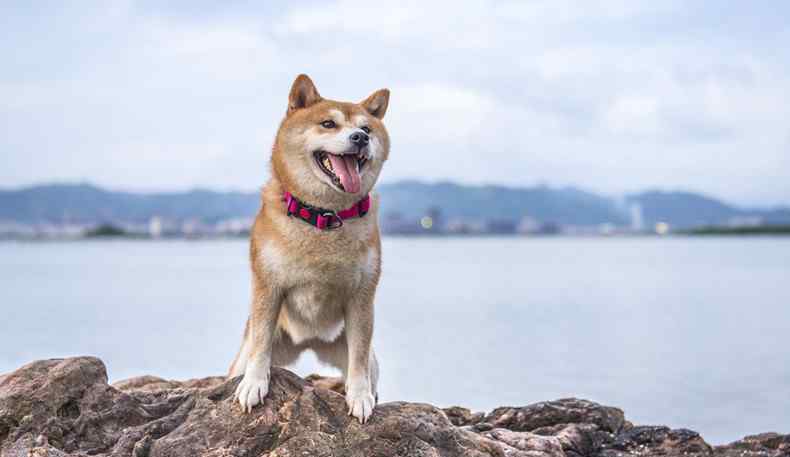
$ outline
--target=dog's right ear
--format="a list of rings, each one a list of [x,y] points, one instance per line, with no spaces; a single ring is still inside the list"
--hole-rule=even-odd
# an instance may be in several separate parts
[[[300,74],[295,80],[290,90],[287,114],[290,114],[296,110],[308,107],[322,100],[321,97],[311,79],[306,74]]]

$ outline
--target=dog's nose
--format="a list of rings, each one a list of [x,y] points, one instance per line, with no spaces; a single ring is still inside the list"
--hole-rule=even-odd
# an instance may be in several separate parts
[[[351,134],[349,138],[351,142],[359,148],[365,147],[369,142],[369,135],[362,131],[358,131]]]

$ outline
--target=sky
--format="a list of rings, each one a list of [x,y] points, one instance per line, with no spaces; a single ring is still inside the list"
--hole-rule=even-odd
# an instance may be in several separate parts
[[[248,191],[260,187],[268,177],[268,158],[275,130],[286,109],[288,90],[297,73],[309,73],[324,97],[357,102],[382,86],[392,90],[386,121],[393,147],[381,179],[387,182],[410,178],[480,184],[575,186],[611,195],[656,188],[703,192],[741,205],[790,205],[790,3],[781,0],[750,2],[648,0],[542,0],[513,2],[341,1],[313,2],[104,1],[54,2],[0,2],[0,188],[48,182],[89,182],[115,189],[146,191],[182,190],[195,187]]]

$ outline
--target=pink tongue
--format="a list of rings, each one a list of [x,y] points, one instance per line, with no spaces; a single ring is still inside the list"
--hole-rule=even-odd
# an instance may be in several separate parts
[[[357,193],[360,189],[360,177],[357,168],[357,161],[355,156],[349,155],[340,156],[332,154],[328,154],[328,157],[331,162],[333,168],[333,172],[339,177],[345,191],[351,193]]]

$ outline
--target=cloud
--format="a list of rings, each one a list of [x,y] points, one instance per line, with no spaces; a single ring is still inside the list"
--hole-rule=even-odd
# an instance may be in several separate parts
[[[3,4],[0,50],[6,57],[0,77],[0,150],[4,151],[0,179],[8,186],[55,179],[86,179],[114,187],[172,189],[201,185],[242,189],[255,189],[266,179],[268,150],[284,108],[289,85],[296,73],[309,72],[324,96],[358,101],[380,86],[393,89],[387,121],[393,142],[392,158],[383,176],[388,180],[412,177],[526,185],[542,182],[581,185],[597,191],[615,193],[651,187],[682,188],[703,191],[744,203],[790,203],[786,118],[790,111],[782,95],[790,91],[790,54],[775,44],[790,39],[774,8],[752,4],[747,12],[711,3],[604,0],[579,3],[568,0],[438,2],[362,2],[339,0],[305,6],[296,3],[236,4],[210,10],[191,4],[164,4],[133,1],[83,3],[44,12],[35,6]]]
[[[397,101],[387,120],[392,131],[409,131],[409,141],[417,144],[424,143],[436,144],[463,143],[480,134],[486,129],[491,128],[487,120],[494,116],[497,108],[497,102],[489,97],[470,89],[437,83],[424,83],[420,85],[397,87],[392,91],[397,95]]]
[[[633,134],[654,137],[662,130],[659,118],[659,102],[655,97],[635,95],[637,96],[623,96],[616,99],[606,108],[603,114],[603,123],[613,134]]]

